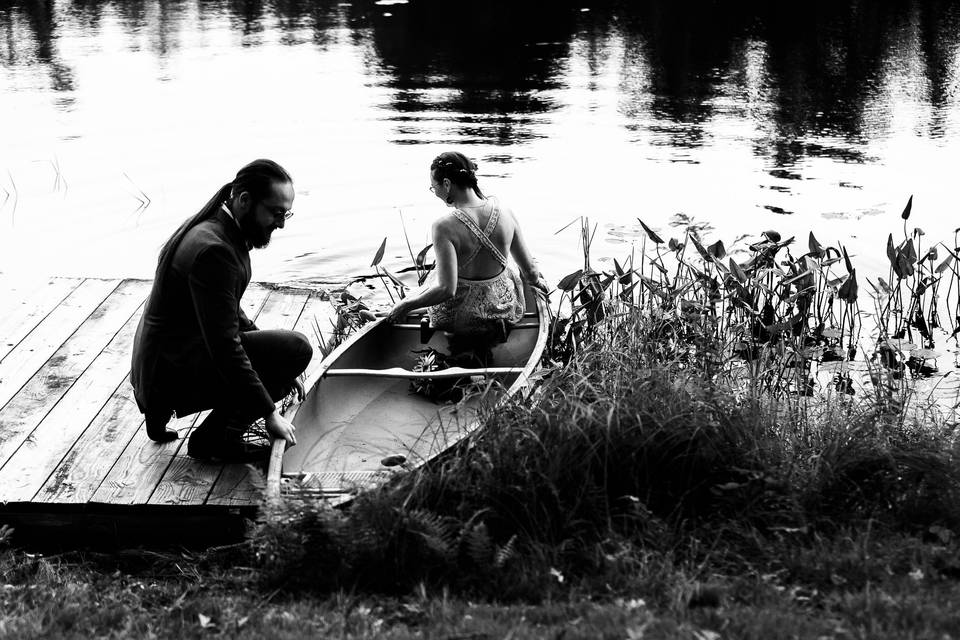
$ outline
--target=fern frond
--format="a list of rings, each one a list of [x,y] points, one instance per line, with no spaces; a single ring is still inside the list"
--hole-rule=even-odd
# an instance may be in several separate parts
[[[469,527],[465,527],[461,539],[461,545],[465,550],[468,558],[475,564],[480,566],[484,566],[488,565],[493,554],[493,545],[487,528],[485,522],[480,523]]]
[[[498,569],[502,567],[511,559],[516,555],[516,543],[517,535],[513,534],[503,546],[497,548],[494,557],[494,567]]]

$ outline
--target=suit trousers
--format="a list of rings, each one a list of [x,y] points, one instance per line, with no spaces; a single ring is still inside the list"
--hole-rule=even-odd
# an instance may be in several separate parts
[[[254,330],[240,333],[240,340],[253,368],[275,403],[290,393],[296,379],[307,367],[312,357],[312,346],[302,333],[286,330]],[[223,385],[218,374],[211,370],[202,369],[187,377],[188,384],[181,386],[177,404],[192,407],[196,411],[211,409],[210,414],[194,431],[190,438],[212,444],[224,439],[239,438],[261,415],[251,415],[249,409],[244,409],[245,404]]]

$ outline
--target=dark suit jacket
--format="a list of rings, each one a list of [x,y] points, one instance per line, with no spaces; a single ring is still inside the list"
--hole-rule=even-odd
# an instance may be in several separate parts
[[[213,217],[198,224],[187,232],[175,252],[167,273],[162,280],[155,281],[136,334],[132,360],[131,381],[140,410],[145,413],[175,410],[181,416],[227,401],[251,415],[266,416],[275,406],[243,349],[239,332],[257,329],[240,308],[240,301],[251,278],[249,252],[240,228],[222,209]]]

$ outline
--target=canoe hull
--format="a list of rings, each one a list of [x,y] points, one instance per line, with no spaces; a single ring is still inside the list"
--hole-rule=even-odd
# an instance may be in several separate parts
[[[517,371],[477,380],[474,392],[458,403],[438,403],[410,391],[410,380],[371,375],[341,376],[327,375],[330,371],[344,369],[412,369],[417,357],[414,351],[430,347],[447,353],[447,340],[443,332],[436,332],[427,345],[421,344],[419,331],[379,321],[369,324],[328,355],[308,385],[307,398],[287,412],[297,430],[298,445],[278,454],[276,442],[267,485],[272,494],[280,492],[280,476],[300,479],[300,484],[334,498],[347,496],[362,487],[373,485],[396,471],[381,464],[385,458],[403,456],[405,469],[415,468],[453,446],[477,428],[477,411],[482,403],[500,402],[521,390],[539,362],[546,344],[547,318],[545,301],[528,290],[527,316],[506,342],[493,347],[494,367],[515,367]]]

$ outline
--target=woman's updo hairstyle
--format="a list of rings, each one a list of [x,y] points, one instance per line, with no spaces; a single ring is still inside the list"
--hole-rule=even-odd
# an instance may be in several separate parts
[[[476,172],[477,164],[460,152],[444,152],[437,156],[430,165],[431,172],[434,178],[439,182],[446,178],[456,185],[463,189],[472,188],[476,195],[481,198],[485,197],[478,186]],[[448,198],[448,204],[453,200]]]

